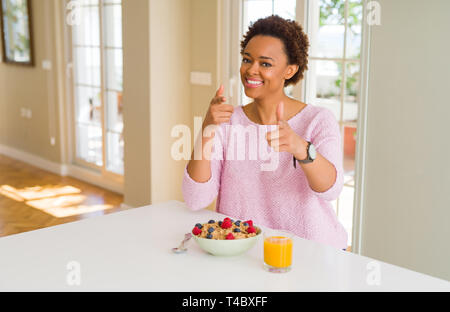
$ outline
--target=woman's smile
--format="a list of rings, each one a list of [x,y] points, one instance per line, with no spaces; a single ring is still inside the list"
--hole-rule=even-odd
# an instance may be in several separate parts
[[[256,88],[261,87],[264,83],[263,81],[259,79],[247,78],[245,80],[244,86],[248,88]]]

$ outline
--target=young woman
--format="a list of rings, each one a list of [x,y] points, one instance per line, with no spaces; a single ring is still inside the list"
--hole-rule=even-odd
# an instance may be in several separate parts
[[[343,186],[342,152],[339,127],[332,113],[327,109],[306,104],[288,97],[284,92],[285,86],[298,84],[307,68],[309,42],[300,25],[294,21],[284,19],[278,16],[270,16],[253,23],[241,43],[242,62],[240,72],[246,95],[254,100],[249,105],[236,107],[227,104],[223,95],[224,87],[220,86],[211,102],[203,123],[203,130],[213,129],[211,133],[204,131],[198,141],[203,144],[201,159],[192,157],[185,170],[182,191],[187,206],[193,210],[205,208],[217,197],[216,211],[241,220],[251,219],[256,223],[270,228],[287,230],[300,237],[343,249],[347,248],[347,233],[339,222],[330,202],[338,198]],[[269,170],[261,170],[262,157],[249,157],[253,150],[261,151],[260,147],[270,149],[277,154],[277,166]],[[246,159],[235,157],[236,137],[240,133],[242,138],[255,133],[264,133],[264,138],[259,137],[257,149],[254,145],[237,147],[237,152],[244,152]],[[253,133],[251,127],[258,128]]]

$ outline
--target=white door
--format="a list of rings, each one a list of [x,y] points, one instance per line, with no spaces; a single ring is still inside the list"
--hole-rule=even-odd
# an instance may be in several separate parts
[[[75,163],[95,170],[106,176],[123,176],[123,151],[124,145],[123,134],[123,118],[122,83],[123,71],[122,26],[122,7],[121,0],[79,0],[69,2],[67,4],[76,2],[76,6],[72,6],[77,18],[74,24],[69,26],[71,58],[73,73],[71,82],[73,98],[72,112],[73,158]]]

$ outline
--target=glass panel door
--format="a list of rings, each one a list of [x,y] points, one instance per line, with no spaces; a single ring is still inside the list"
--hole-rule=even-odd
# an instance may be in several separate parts
[[[76,135],[76,157],[83,160],[88,163],[101,167],[103,164],[102,147],[103,149],[102,118],[101,81],[101,66],[100,27],[99,1],[92,0],[91,2],[83,1],[77,10],[80,18],[80,24],[72,26],[72,40],[74,71],[75,137]]]
[[[105,41],[104,47],[105,67],[105,81],[106,85],[105,89],[106,115],[106,169],[119,174],[123,174],[123,151],[124,147],[123,132],[123,120],[122,116],[123,108],[122,96],[123,88],[123,58],[122,35],[122,6],[120,0],[105,0],[103,4],[104,27]]]
[[[344,184],[343,190],[339,198],[332,203],[340,221],[344,226],[349,234],[349,245],[351,246],[353,218],[354,196],[355,149],[356,145],[358,107],[359,99],[359,83],[362,22],[363,7],[362,0],[308,0],[308,35],[311,43],[309,62],[309,69],[306,75],[306,86],[305,99],[307,103],[325,107],[332,111],[340,125],[343,148]]]
[[[122,82],[123,72],[122,25],[122,7],[121,0],[81,0],[76,8],[80,23],[72,26],[72,43],[74,110],[75,159],[77,163],[96,169],[103,172],[109,171],[123,176],[123,120],[122,116],[123,108],[122,94],[123,90]]]

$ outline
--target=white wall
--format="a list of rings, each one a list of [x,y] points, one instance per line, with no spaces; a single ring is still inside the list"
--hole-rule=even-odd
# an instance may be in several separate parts
[[[450,99],[450,81],[448,77],[450,70],[450,42],[449,38],[450,22],[450,0],[378,0],[381,6],[381,25],[372,27],[369,82],[366,174],[362,229],[361,251],[364,255],[441,278],[450,280]]]

